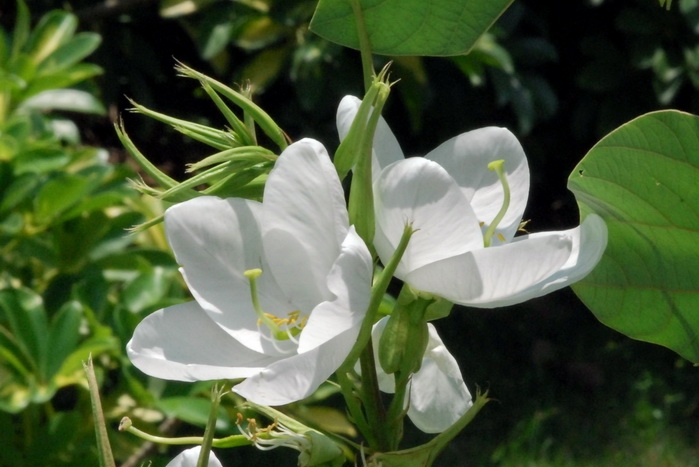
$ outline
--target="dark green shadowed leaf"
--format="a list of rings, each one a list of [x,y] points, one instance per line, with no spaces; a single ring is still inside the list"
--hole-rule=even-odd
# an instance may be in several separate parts
[[[602,323],[633,338],[666,346],[693,362],[699,362],[699,117],[675,111],[661,111],[644,115],[618,128],[597,143],[570,175],[568,186],[577,198],[583,216],[593,211],[604,218],[609,230],[609,243],[601,261],[593,272],[572,288]]]
[[[360,0],[373,53],[388,55],[411,55],[444,56],[463,54],[467,53],[479,38],[511,4],[513,0],[490,0],[485,2],[477,0]],[[348,47],[359,49],[357,29],[350,2],[346,0],[320,0],[310,26],[311,30],[326,39]]]

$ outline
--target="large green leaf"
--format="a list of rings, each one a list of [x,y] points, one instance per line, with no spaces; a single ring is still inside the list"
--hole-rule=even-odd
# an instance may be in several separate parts
[[[388,55],[411,55],[444,56],[466,54],[479,39],[514,0],[358,0],[362,7],[367,33],[374,53]],[[349,47],[359,49],[359,44],[356,22],[350,2],[346,0],[320,0],[310,25],[312,31],[328,40]]]
[[[661,111],[644,115],[618,128],[595,145],[570,175],[568,186],[577,198],[583,216],[590,212],[596,212],[604,218],[609,229],[609,244],[600,263],[590,275],[574,286],[574,290],[601,322],[633,338],[666,346],[693,362],[699,362],[699,117],[675,111]]]

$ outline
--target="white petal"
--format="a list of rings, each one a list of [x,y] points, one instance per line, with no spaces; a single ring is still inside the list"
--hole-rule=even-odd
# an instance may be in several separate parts
[[[202,446],[196,446],[182,452],[169,462],[166,467],[196,467]],[[215,455],[213,451],[210,451],[209,456],[208,467],[222,467],[222,465]]]
[[[406,251],[396,272],[396,276],[402,279],[411,271],[431,263],[464,253],[472,249],[483,247],[483,237],[474,213],[458,186],[445,170],[435,162],[417,157],[397,162],[384,169],[374,186],[376,221],[375,247],[384,264],[389,261],[398,245],[406,224],[412,224],[413,229],[418,229],[411,238]]]
[[[298,349],[299,353],[307,352],[340,334],[351,329],[359,329],[368,307],[371,291],[371,284],[373,269],[372,257],[363,241],[352,226],[343,244],[341,253],[327,278],[328,288],[335,296],[333,300],[320,303],[312,312],[307,323],[300,336]]]
[[[349,353],[357,337],[358,329],[353,329],[337,336],[333,339],[307,352],[292,356],[271,365],[258,374],[233,387],[234,392],[257,404],[271,406],[276,406],[295,402],[310,396],[325,380],[337,370]]]
[[[501,184],[495,172],[488,169],[487,165],[492,161],[501,159],[505,161],[504,167],[511,192],[511,202],[505,216],[495,232],[501,234],[508,243],[514,236],[521,221],[526,206],[529,190],[529,169],[524,151],[517,139],[510,131],[504,128],[486,127],[462,134],[445,142],[424,157],[434,160],[444,167],[462,189],[465,195],[470,202],[479,220],[484,223],[484,232],[502,207],[504,196]],[[504,243],[494,238],[493,245]]]
[[[522,301],[547,294],[572,284],[584,278],[599,262],[605,250],[607,243],[607,227],[602,218],[595,214],[591,214],[586,217],[581,226],[561,233],[570,237],[573,243],[571,255],[560,270],[540,281],[511,299]],[[529,234],[529,239],[537,238],[546,233]],[[521,300],[517,299],[520,296],[526,297]]]
[[[240,378],[245,378],[260,372],[265,367],[277,359],[253,351],[239,343],[212,321],[195,301],[156,311],[139,323],[126,347],[128,356],[134,365],[148,375],[168,380],[193,381]]]
[[[532,287],[548,278],[560,270],[570,257],[573,245],[572,232],[547,232],[536,237],[500,246],[481,249],[433,263],[411,272],[405,280],[414,287],[443,297],[455,303],[477,307],[490,308],[505,306],[525,301],[538,295],[532,295]]]
[[[373,180],[375,180],[382,169],[386,167],[392,163],[403,159],[403,152],[395,136],[384,119],[380,116],[374,136],[372,167]],[[341,142],[345,138],[358,111],[361,100],[353,96],[345,96],[341,101],[337,113],[337,124],[338,132]]]
[[[459,419],[472,405],[472,397],[463,380],[458,364],[453,356],[447,350],[433,325],[428,323],[429,333],[429,341],[421,368],[412,378],[408,415],[413,423],[422,431],[428,433],[438,433],[445,430]]]
[[[249,281],[242,273],[248,269],[262,268],[263,272],[258,286],[262,307],[266,310],[272,310],[277,314],[284,314],[294,309],[274,281],[274,277],[264,260],[259,222],[262,207],[260,203],[242,199],[222,199],[214,197],[199,197],[169,208],[165,214],[165,226],[168,239],[192,294],[213,320],[237,339],[255,351],[275,353],[274,347],[260,336],[256,315],[251,302]]]
[[[347,234],[348,219],[343,190],[334,168],[325,149],[319,142],[309,139],[304,139],[289,146],[278,159],[265,185],[262,224],[265,255],[280,286],[297,307],[308,310],[329,297],[326,285],[326,277],[339,253],[341,245]]]

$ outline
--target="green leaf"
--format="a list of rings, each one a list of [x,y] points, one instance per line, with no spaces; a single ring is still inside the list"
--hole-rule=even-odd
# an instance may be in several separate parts
[[[50,351],[47,356],[46,378],[51,378],[59,371],[64,361],[76,348],[80,339],[80,327],[82,316],[82,306],[76,301],[70,301],[65,304],[51,322],[51,328],[48,335],[48,344]]]
[[[41,178],[34,174],[23,174],[12,181],[2,193],[2,196],[0,200],[0,214],[16,207],[23,202],[27,201],[41,183]]]
[[[44,91],[70,87],[85,80],[101,74],[103,71],[101,67],[93,64],[78,64],[65,70],[59,70],[39,76],[33,79],[22,95],[25,98],[36,95]]]
[[[26,100],[20,105],[20,109],[25,110],[29,109],[42,111],[53,110],[61,110],[102,115],[106,115],[106,110],[102,103],[94,96],[88,92],[71,89],[57,89],[42,92]]]
[[[89,182],[86,178],[67,173],[64,173],[46,183],[39,192],[35,200],[35,210],[37,218],[37,222],[43,223],[48,222],[52,219],[57,217],[64,211],[80,201],[87,193],[89,189]]]
[[[483,35],[512,2],[512,0],[360,0],[367,32],[374,53],[388,55],[415,55],[444,56],[464,54],[470,50],[481,35]],[[350,2],[346,0],[320,0],[310,25],[311,30],[326,39],[348,47],[359,49],[359,44],[356,23]]]
[[[37,374],[41,375],[45,374],[45,360],[47,352],[47,345],[46,338],[48,331],[47,320],[41,297],[28,289],[8,289],[0,291],[0,309],[10,324],[10,331],[13,335],[18,348],[22,350],[22,357],[30,363]]]
[[[30,14],[25,2],[22,0],[17,0],[17,14],[14,31],[13,32],[11,57],[19,54],[28,39],[30,32]]]
[[[71,157],[64,149],[59,146],[54,146],[50,147],[43,147],[23,152],[16,158],[15,171],[17,175],[28,173],[38,174],[45,173],[61,169],[71,162]]]
[[[570,175],[568,187],[575,194],[583,217],[592,211],[603,217],[609,229],[609,243],[601,261],[591,274],[572,288],[603,324],[631,337],[665,346],[694,362],[699,361],[699,225],[699,117],[675,111],[661,111],[644,115],[618,128],[595,145]]]
[[[76,35],[69,41],[61,46],[43,60],[37,69],[37,73],[41,75],[65,70],[77,64],[83,59],[91,54],[101,43],[101,37],[99,34],[90,32],[83,32]]]
[[[153,309],[156,304],[165,297],[172,284],[174,275],[174,271],[159,267],[156,267],[151,270],[140,274],[124,288],[121,299],[122,303],[130,312],[135,313]]]
[[[74,33],[77,27],[78,21],[76,16],[70,13],[59,10],[53,10],[43,16],[30,37],[27,52],[35,65],[40,63],[63,44],[70,40]]]

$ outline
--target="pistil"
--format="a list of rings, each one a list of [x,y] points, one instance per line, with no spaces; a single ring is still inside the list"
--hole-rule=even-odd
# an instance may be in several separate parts
[[[496,160],[488,164],[488,169],[496,172],[499,180],[502,185],[504,194],[503,205],[489,226],[484,235],[484,243],[485,247],[491,246],[491,241],[497,227],[502,220],[510,204],[510,189],[504,170],[504,160]],[[498,234],[499,238],[504,241],[504,240],[500,234]]]

